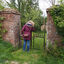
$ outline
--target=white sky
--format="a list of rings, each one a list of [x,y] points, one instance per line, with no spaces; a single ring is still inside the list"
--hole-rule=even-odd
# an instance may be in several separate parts
[[[51,6],[51,2],[50,4],[49,0],[39,0],[39,6],[42,11],[43,11],[43,15],[46,16],[47,14],[46,13],[46,9],[50,7]],[[59,0],[54,0],[56,1],[55,5],[56,3],[57,5]]]
[[[50,7],[52,5],[48,2],[50,1],[43,0],[39,0],[39,6],[42,11],[43,11],[43,15],[46,15],[46,9]]]
[[[43,11],[43,15],[47,16],[46,15],[46,9],[50,7],[51,5],[49,1],[50,0],[39,0],[39,6],[42,11]],[[8,1],[10,0],[5,0]]]

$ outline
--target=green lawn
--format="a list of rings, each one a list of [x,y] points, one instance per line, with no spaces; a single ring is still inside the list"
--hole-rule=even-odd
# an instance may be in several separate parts
[[[41,38],[35,38],[35,44],[34,42],[35,48],[38,48],[40,50],[34,49],[30,49],[30,52],[25,51],[25,53],[22,49],[21,47],[21,49],[15,48],[13,48],[11,44],[7,42],[0,40],[0,64],[10,64],[14,62],[17,62],[19,64],[64,64],[64,59],[61,57],[56,57],[51,54],[50,54],[45,51],[44,52],[43,45],[43,39]]]

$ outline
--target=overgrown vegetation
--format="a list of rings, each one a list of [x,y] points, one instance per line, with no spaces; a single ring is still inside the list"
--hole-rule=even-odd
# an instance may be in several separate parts
[[[5,7],[1,4],[3,4],[3,2],[4,1],[0,0],[0,10],[1,10]]]
[[[51,16],[52,16],[56,27],[59,34],[64,37],[64,4],[60,4],[62,5],[53,6],[50,10]]]
[[[5,18],[0,16],[0,39],[1,39],[3,35],[6,31],[2,26],[2,22]],[[4,7],[3,4],[2,6],[3,2],[4,1],[0,0],[0,10],[3,10],[4,8]]]
[[[63,56],[64,52],[64,50],[63,52],[64,47],[60,47],[56,45],[59,43],[55,42],[54,47],[53,45],[49,43],[49,48],[48,46],[47,53],[48,53],[54,56],[55,57],[59,58],[64,59],[64,54]]]
[[[2,25],[3,21],[5,18],[4,17],[0,17],[0,38],[2,38],[3,34],[7,32],[6,28],[5,30],[4,27]]]
[[[43,39],[41,38],[36,37],[35,40],[34,44],[35,48],[37,48],[41,50],[31,49],[29,53],[25,52],[22,51],[22,47],[21,49],[15,48],[8,42],[6,42],[1,39],[0,40],[0,64],[10,64],[11,62],[12,61],[19,62],[19,64],[64,64],[64,48],[62,47],[60,47],[56,46],[56,43],[53,49],[53,47],[49,47],[49,49],[44,51],[43,44]],[[42,25],[43,21],[42,17],[43,18],[41,15],[42,15],[41,9],[40,11],[38,4],[38,0],[17,0],[17,4],[15,0],[10,0],[10,3],[7,2],[10,8],[14,8],[18,10],[21,14],[22,26],[29,20],[33,20],[35,22],[36,26],[35,26],[38,31],[40,30],[40,26]],[[64,17],[64,4],[57,6],[53,6],[50,11],[51,14],[54,20],[54,22],[57,28],[60,35],[64,36],[64,29],[63,31],[64,25],[64,19],[63,21]],[[3,34],[4,33],[6,32],[5,28],[3,31],[2,26],[2,22],[4,19],[4,17],[0,17],[0,38]],[[2,0],[0,0],[0,9],[1,11],[4,7],[2,5]]]
[[[59,4],[61,5],[56,5],[51,7],[49,10],[52,17],[54,21],[55,25],[57,29],[58,34],[63,37],[62,41],[63,39],[62,43],[62,47],[57,46],[57,43],[54,44],[54,48],[51,44],[50,46],[48,50],[47,49],[47,54],[50,54],[59,59],[61,58],[62,62],[64,59],[64,54],[63,56],[64,53],[63,48],[64,50],[63,44],[64,46],[64,4]],[[60,64],[64,64],[62,63],[57,63]],[[61,0],[63,1],[64,1],[64,0]],[[62,3],[63,3],[63,2],[62,1]]]
[[[52,50],[52,47],[50,52],[49,51],[48,52],[46,50],[44,51],[44,49],[42,45],[43,44],[43,42],[40,42],[40,39],[39,38],[35,38],[35,45],[37,48],[40,46],[40,50],[37,50],[37,49],[30,49],[30,52],[25,51],[24,53],[21,47],[21,49],[17,49],[12,47],[12,45],[10,43],[0,40],[0,62],[1,64],[10,64],[13,60],[14,62],[18,62],[19,64],[24,64],[27,63],[27,64],[64,64],[64,52],[62,48],[56,49],[56,50]],[[56,50],[58,50],[58,53],[56,53]],[[42,40],[43,41],[43,40]],[[39,45],[40,44],[40,45]],[[41,47],[42,47],[42,48]]]
[[[5,60],[10,59],[11,55],[12,54],[10,54],[13,49],[12,45],[10,43],[6,42],[1,39],[0,40],[0,63],[4,64]]]

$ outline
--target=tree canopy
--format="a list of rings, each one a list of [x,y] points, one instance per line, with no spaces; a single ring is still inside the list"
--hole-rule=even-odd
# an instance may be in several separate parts
[[[1,10],[5,7],[1,4],[3,4],[2,0],[0,0],[0,10]]]
[[[16,0],[18,1],[14,0],[10,0],[10,4],[8,1],[7,3],[10,8],[14,8],[18,10],[21,14],[21,25],[23,26],[27,21],[32,20],[36,23],[35,28],[38,28],[39,31],[40,27],[43,23],[43,19],[42,14],[43,14],[41,10],[39,9],[38,0]]]

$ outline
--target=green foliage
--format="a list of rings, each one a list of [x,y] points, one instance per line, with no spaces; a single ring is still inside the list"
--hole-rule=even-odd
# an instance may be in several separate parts
[[[0,62],[1,64],[7,64],[8,63],[9,64],[11,63],[11,61],[19,62],[19,64],[29,63],[28,64],[64,64],[64,51],[63,48],[60,48],[58,47],[59,50],[58,50],[58,53],[56,54],[56,51],[54,53],[53,50],[51,49],[51,51],[49,52],[45,50],[45,51],[43,50],[44,48],[42,50],[30,49],[30,51],[28,52],[25,51],[25,52],[22,50],[22,48],[21,49],[18,49],[14,51],[14,49],[12,46],[9,42],[7,43],[7,42],[0,40]],[[35,39],[36,43],[35,43],[35,46],[39,47],[39,46],[41,46],[40,48],[44,46],[42,46],[43,42],[41,44],[40,41],[41,41],[40,39],[37,38]],[[4,62],[8,61],[7,63]],[[59,54],[61,54],[59,55]],[[39,44],[40,44],[40,45]],[[38,46],[39,45],[39,46]],[[57,54],[58,54],[58,55]],[[56,56],[57,55],[57,56]]]
[[[4,17],[0,17],[0,21],[3,21],[5,18]]]
[[[2,31],[2,25],[1,21],[5,20],[4,19],[4,17],[0,17],[0,40],[3,34]],[[4,1],[0,0],[0,10],[3,10],[4,9],[3,2]]]
[[[5,18],[4,17],[0,17],[0,38],[2,38],[3,34],[7,32],[7,30],[2,27],[2,22]]]
[[[60,4],[64,4],[64,0],[59,0]]]
[[[10,3],[7,2],[9,6],[9,7],[17,9],[21,14],[21,24],[22,28],[23,26],[27,21],[32,20],[34,21],[36,25],[35,26],[36,29],[39,30],[40,30],[40,27],[43,23],[42,11],[39,9],[38,0],[17,0],[17,3],[15,2],[16,0],[12,1],[14,0],[10,0]]]
[[[64,54],[63,56],[64,52],[63,50],[64,48],[62,47],[57,47],[57,46],[53,48],[49,48],[47,51],[47,53],[48,53],[54,56],[55,57],[59,58],[64,59]]]
[[[2,2],[4,1],[0,0],[0,10],[4,9],[4,6],[2,4],[4,3]]]
[[[64,37],[64,28],[63,30],[64,26],[64,4],[60,4],[62,5],[54,6],[50,9],[50,13],[53,18],[55,25],[57,29],[58,33]]]
[[[2,27],[2,23],[0,23],[0,29]]]
[[[14,49],[12,45],[8,42],[6,42],[1,39],[0,40],[0,63],[3,63],[4,64],[5,60],[7,60],[11,59],[12,56],[12,58],[14,57],[10,54],[13,50]]]
[[[2,33],[6,33],[7,31],[8,30],[4,29],[3,28]]]
[[[10,3],[6,1],[6,3],[7,3],[9,7],[17,9],[15,0],[10,0]]]
[[[63,56],[64,52],[63,49],[64,49],[63,45],[62,47],[60,47],[56,44],[58,44],[57,40],[53,46],[50,42],[49,45],[49,46],[47,50],[47,54],[50,54],[54,56],[55,57],[59,58],[60,60],[60,57],[63,61],[64,57],[64,54]]]
[[[0,5],[0,10],[4,9],[4,7]]]

